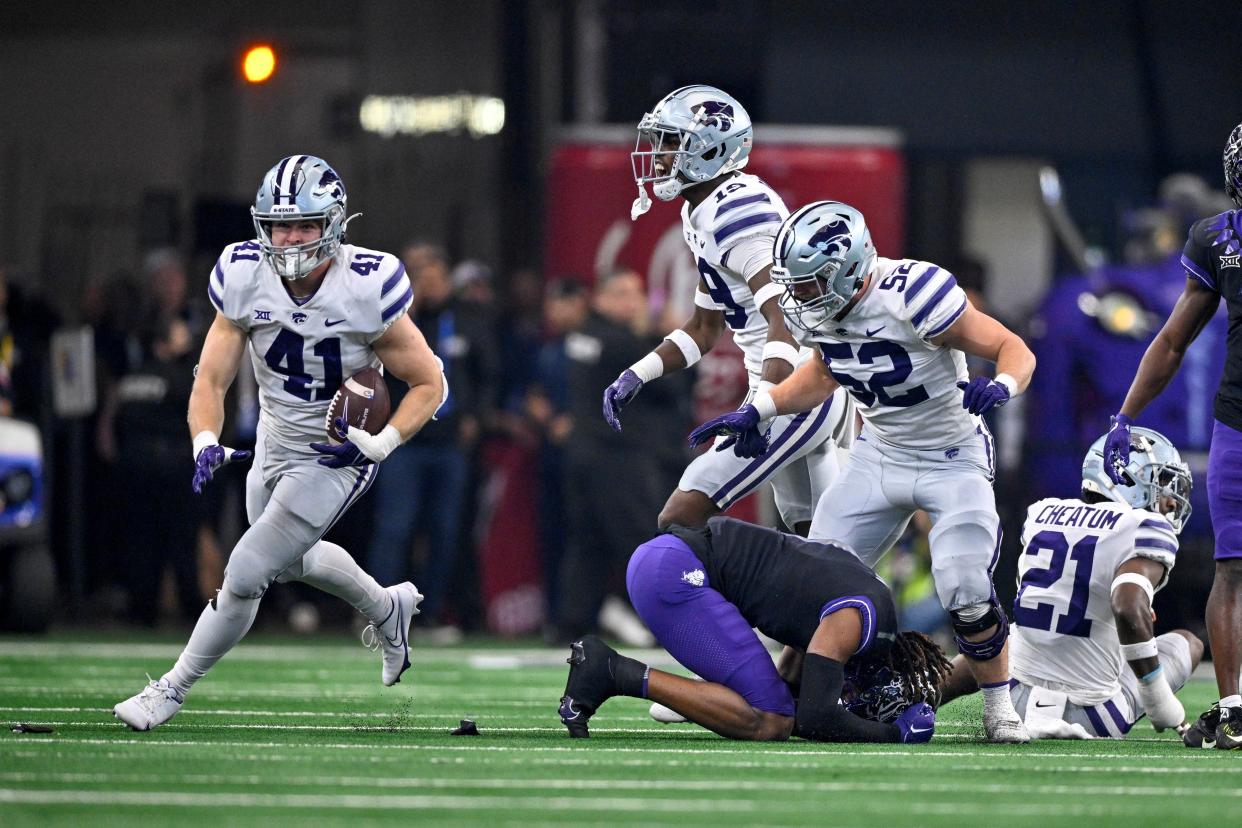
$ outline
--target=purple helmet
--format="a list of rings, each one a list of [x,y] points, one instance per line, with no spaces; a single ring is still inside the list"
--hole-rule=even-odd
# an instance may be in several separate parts
[[[1225,187],[1226,193],[1238,207],[1242,209],[1242,124],[1239,124],[1232,132],[1227,141],[1223,156],[1223,164],[1226,183]]]

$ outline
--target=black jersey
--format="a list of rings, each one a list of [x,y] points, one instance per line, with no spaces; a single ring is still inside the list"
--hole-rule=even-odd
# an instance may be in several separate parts
[[[1192,225],[1181,260],[1189,276],[1222,296],[1226,302],[1229,320],[1226,361],[1221,383],[1214,404],[1214,415],[1217,420],[1236,430],[1242,431],[1242,262],[1242,210],[1231,210]]]
[[[668,531],[684,541],[704,565],[709,585],[737,607],[749,624],[780,643],[805,650],[817,628],[825,608],[837,601],[845,602],[838,606],[856,606],[864,613],[863,647],[870,657],[883,657],[893,642],[898,627],[892,595],[887,585],[851,552],[826,543],[810,541],[727,517],[713,517],[702,530],[672,525]]]

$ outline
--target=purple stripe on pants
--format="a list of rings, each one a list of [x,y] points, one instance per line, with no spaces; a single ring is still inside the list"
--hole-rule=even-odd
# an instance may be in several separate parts
[[[1215,537],[1215,559],[1242,558],[1242,433],[1216,420],[1214,424],[1209,454],[1207,476],[1208,497],[1211,521]]]
[[[738,609],[710,585],[703,565],[686,543],[672,535],[661,535],[639,546],[632,555],[627,571],[627,587],[632,605],[663,647],[682,665],[707,681],[722,684],[742,696],[754,709],[791,717],[795,714],[794,701],[788,687],[780,677],[770,656]]]
[[[1112,735],[1107,729],[1103,721],[1096,710],[1094,706],[1086,706],[1082,708],[1090,721],[1098,736],[1111,739]]]
[[[1103,703],[1106,710],[1122,734],[1126,734],[1131,728],[1131,723],[1125,718],[1112,700],[1109,700]]]

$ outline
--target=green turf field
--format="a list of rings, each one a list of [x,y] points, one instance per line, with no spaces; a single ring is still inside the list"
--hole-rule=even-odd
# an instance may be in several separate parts
[[[1047,742],[1026,746],[990,746],[979,741],[978,703],[966,699],[943,709],[932,744],[916,746],[824,746],[796,741],[762,745],[732,743],[688,725],[658,726],[638,699],[614,699],[592,720],[593,739],[570,742],[555,714],[566,671],[561,651],[497,646],[419,649],[404,681],[392,689],[380,686],[378,656],[345,638],[292,641],[255,637],[245,642],[197,686],[179,717],[152,733],[131,733],[111,717],[111,704],[141,689],[146,671],[159,676],[179,653],[179,643],[0,639],[0,719],[54,724],[54,734],[14,734],[7,726],[0,737],[0,824],[238,824],[363,824],[382,821],[440,824],[530,825],[535,824],[933,826],[1218,825],[1242,797],[1242,754],[1185,750],[1175,737],[1140,724],[1129,741]],[[1194,716],[1212,701],[1213,685],[1200,680],[1180,694]],[[448,735],[462,717],[477,720],[482,736]]]

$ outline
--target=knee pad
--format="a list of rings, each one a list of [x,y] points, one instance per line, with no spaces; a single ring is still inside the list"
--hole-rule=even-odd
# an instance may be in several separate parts
[[[978,604],[951,611],[950,614],[955,634],[954,638],[960,652],[966,657],[976,661],[988,661],[1000,655],[1008,636],[1009,624],[1006,616],[994,596],[985,605]],[[998,629],[987,640],[975,642],[967,640],[966,636],[982,632],[994,626]],[[979,614],[980,607],[984,611]]]

